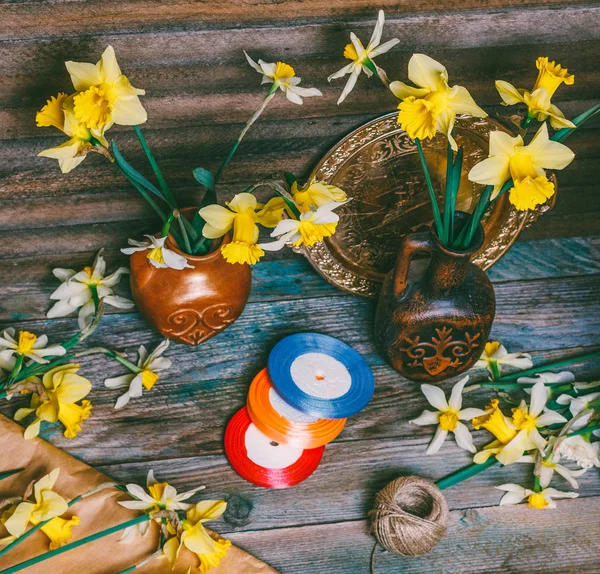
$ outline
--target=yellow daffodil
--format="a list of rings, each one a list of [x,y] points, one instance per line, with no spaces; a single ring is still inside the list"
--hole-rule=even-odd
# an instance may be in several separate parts
[[[521,136],[512,137],[507,133],[496,131],[490,133],[489,157],[476,165],[469,171],[468,179],[476,183],[495,186],[490,199],[495,198],[504,184],[512,177],[514,186],[509,190],[509,199],[517,210],[530,210],[543,203],[555,193],[554,184],[547,179],[544,169],[564,169],[574,158],[574,153],[565,145],[549,139],[547,124],[543,123],[529,145],[525,145]]]
[[[138,351],[138,372],[134,372],[114,378],[109,378],[104,381],[105,386],[109,388],[119,388],[128,387],[127,391],[119,397],[114,407],[115,409],[119,409],[123,407],[128,403],[130,399],[142,396],[142,388],[150,391],[159,378],[158,373],[171,367],[172,361],[162,356],[169,346],[169,341],[165,340],[157,346],[155,350],[149,354],[145,346],[141,345]]]
[[[270,235],[278,240],[260,244],[259,248],[269,251],[277,251],[286,246],[298,247],[303,246],[311,246],[334,234],[340,217],[332,211],[345,203],[343,202],[330,202],[322,205],[314,211],[302,212],[299,219],[282,219]]]
[[[179,494],[174,487],[165,482],[160,483],[155,479],[153,471],[150,470],[147,477],[147,492],[141,487],[135,484],[126,484],[127,490],[132,497],[137,499],[132,501],[119,501],[120,505],[126,508],[134,510],[141,510],[149,514],[153,514],[164,510],[175,511],[182,510],[186,510],[192,507],[192,504],[183,502],[190,498],[197,492],[203,489],[204,486]]]
[[[71,139],[58,146],[40,152],[38,156],[53,158],[58,160],[60,169],[64,173],[68,173],[83,161],[89,152],[101,153],[110,157],[107,150],[109,144],[104,136],[104,127],[97,129],[90,129],[75,116],[74,109],[74,98],[60,92],[57,97],[52,97],[36,116],[37,127],[43,127],[54,126]]]
[[[528,107],[528,119],[534,118],[540,121],[545,121],[549,116],[551,125],[556,129],[576,127],[571,121],[565,118],[559,108],[551,103],[551,99],[558,87],[563,83],[571,86],[574,82],[574,75],[568,73],[567,69],[553,61],[549,62],[548,57],[539,57],[535,63],[538,70],[538,76],[531,92],[523,89],[518,89],[508,82],[501,80],[496,81],[495,85],[505,105],[512,105],[522,103]]]
[[[27,428],[24,435],[27,440],[39,435],[41,420],[52,423],[60,422],[65,426],[64,437],[73,439],[81,430],[81,423],[90,416],[92,406],[89,400],[83,400],[81,405],[75,404],[90,392],[92,386],[89,380],[77,374],[80,368],[78,364],[69,364],[56,367],[44,374],[42,381],[48,398],[43,401],[37,393],[32,394],[30,407],[18,409],[14,416],[15,420],[20,421],[35,412],[36,418]]]
[[[53,270],[53,275],[63,282],[50,296],[50,300],[58,300],[47,314],[48,318],[64,317],[79,309],[78,323],[81,330],[87,326],[93,318],[95,308],[94,299],[94,294],[106,304],[122,309],[131,309],[134,305],[132,301],[114,294],[112,289],[120,280],[121,275],[130,272],[127,268],[121,267],[111,274],[106,276],[106,263],[100,250],[92,267],[87,266],[80,273],[72,269],[66,269],[58,268]]]
[[[529,508],[542,509],[552,509],[556,508],[556,504],[553,499],[568,498],[577,498],[579,495],[573,492],[565,492],[559,491],[553,488],[549,488],[545,489],[540,492],[536,492],[525,488],[515,484],[505,484],[494,488],[507,492],[501,499],[500,505],[508,505],[517,504],[527,499]]]
[[[40,522],[62,515],[68,508],[68,504],[60,495],[53,491],[53,489],[60,473],[60,469],[57,468],[37,481],[33,487],[34,501],[24,501],[15,506],[13,511],[2,516],[2,521],[10,536],[3,539],[0,542],[10,542],[19,537],[25,532],[29,523],[35,525]]]
[[[272,83],[271,93],[278,88],[284,92],[288,100],[299,105],[303,104],[303,97],[323,96],[317,88],[303,88],[299,86],[301,78],[295,76],[294,68],[288,64],[279,61],[276,63],[267,63],[260,59],[256,63],[245,51],[244,53],[248,62],[257,72],[263,75],[262,83]]]
[[[521,401],[519,407],[513,410],[512,420],[508,423],[497,407],[497,403],[493,405],[492,412],[473,420],[473,426],[477,429],[481,427],[485,428],[494,434],[498,440],[487,446],[474,457],[474,462],[479,464],[485,461],[492,454],[496,454],[496,458],[503,464],[511,464],[518,461],[526,451],[537,449],[544,453],[546,442],[537,429],[557,423],[566,423],[567,419],[555,411],[546,409],[546,404],[548,397],[544,383],[540,381],[534,385],[531,391],[531,397],[530,406],[526,405],[525,401]]]
[[[456,114],[463,114],[475,117],[487,117],[487,113],[476,104],[466,88],[459,86],[450,87],[448,83],[448,72],[442,64],[423,54],[414,54],[409,61],[408,70],[408,78],[418,87],[413,87],[399,81],[391,82],[390,89],[396,97],[402,100],[398,107],[399,111],[398,122],[412,139],[425,139],[434,137],[437,132],[445,134],[455,152],[458,148],[452,135]]]
[[[166,542],[163,550],[173,567],[183,546],[195,554],[200,562],[199,569],[204,574],[208,573],[212,567],[217,567],[231,546],[231,542],[216,535],[213,539],[204,528],[203,523],[217,518],[222,515],[227,505],[223,500],[206,500],[198,503],[187,511],[186,518],[180,522],[183,530],[179,544],[176,537]]]
[[[139,251],[149,251],[146,256],[150,264],[157,268],[169,268],[177,270],[182,270],[186,268],[194,268],[194,266],[190,265],[186,257],[166,247],[165,244],[167,237],[156,237],[152,235],[145,235],[148,240],[144,242],[140,242],[133,239],[128,239],[128,242],[131,247],[121,249],[122,253],[129,255]]]
[[[12,363],[13,354],[21,355],[37,363],[49,363],[46,357],[53,356],[63,356],[66,352],[65,348],[59,345],[47,346],[49,338],[45,335],[38,337],[34,334],[26,331],[20,331],[17,339],[15,339],[15,330],[12,328],[7,328],[0,337],[0,358],[7,364]]]
[[[501,365],[508,365],[520,370],[524,370],[533,367],[530,354],[524,353],[513,353],[509,354],[504,346],[497,341],[488,341],[485,345],[483,354],[479,360],[474,365],[475,368],[486,368],[491,375],[493,380],[498,379],[501,375]]]
[[[339,203],[347,201],[347,195],[343,190],[333,185],[325,184],[324,182],[313,180],[303,187],[299,187],[296,181],[291,185],[291,193],[296,204],[300,212],[309,212],[334,201]]]
[[[257,244],[259,233],[258,223],[266,227],[275,227],[281,219],[284,207],[279,198],[272,199],[265,206],[259,205],[254,195],[247,193],[239,193],[226,206],[210,205],[200,210],[200,215],[206,222],[202,234],[209,239],[220,238],[233,228],[233,239],[221,247],[221,253],[228,263],[256,264],[265,253]]]
[[[121,125],[138,125],[147,121],[147,114],[139,99],[138,95],[144,95],[145,91],[133,87],[126,76],[122,74],[112,46],[108,46],[96,64],[67,61],[66,66],[77,93],[73,99],[75,118],[88,129],[107,129],[114,123]]]
[[[468,420],[486,414],[482,409],[472,408],[462,409],[462,393],[465,385],[470,377],[466,376],[453,386],[450,399],[446,400],[444,392],[439,387],[427,384],[421,385],[421,389],[427,400],[437,411],[425,410],[418,418],[409,421],[413,424],[422,425],[438,425],[436,432],[426,452],[428,455],[438,452],[449,432],[453,433],[458,446],[472,453],[476,451],[471,434],[467,426],[459,421]]]
[[[374,58],[389,51],[394,46],[399,43],[400,39],[394,38],[380,45],[385,18],[383,9],[378,12],[378,19],[370,40],[366,48],[363,45],[359,38],[353,33],[350,34],[351,43],[346,45],[343,56],[352,62],[326,78],[330,81],[351,74],[337,102],[338,105],[343,102],[354,87],[361,72],[365,73],[367,77],[371,77],[375,71],[376,72],[385,76],[385,72],[375,64]]]

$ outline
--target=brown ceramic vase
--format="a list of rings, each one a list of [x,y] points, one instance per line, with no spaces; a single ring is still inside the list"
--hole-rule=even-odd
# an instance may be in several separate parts
[[[422,382],[440,381],[464,372],[473,366],[482,353],[493,323],[495,311],[495,297],[492,285],[484,271],[470,261],[471,257],[483,245],[484,233],[480,225],[475,237],[473,249],[465,251],[451,251],[442,245],[434,232],[417,233],[405,236],[400,245],[395,268],[385,277],[377,308],[375,322],[375,337],[378,345],[394,369],[410,380]],[[413,282],[408,280],[409,267],[414,257],[426,253],[432,255],[429,264]],[[467,215],[457,211],[456,228],[465,222]]]
[[[167,338],[177,342],[192,345],[203,343],[223,330],[241,315],[245,307],[251,288],[251,272],[248,265],[230,264],[224,260],[219,247],[204,256],[192,256],[182,253],[170,236],[165,244],[168,248],[186,257],[193,269],[176,270],[169,268],[155,268],[147,258],[147,251],[135,252],[130,258],[130,280],[133,297],[137,307],[149,324]],[[195,208],[181,210],[184,215],[196,212]],[[231,239],[227,235],[222,241],[227,242]]]

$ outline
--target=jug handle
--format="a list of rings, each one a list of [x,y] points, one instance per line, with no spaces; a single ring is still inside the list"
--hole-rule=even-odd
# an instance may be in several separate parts
[[[393,281],[394,294],[396,298],[401,298],[406,290],[408,273],[411,261],[416,253],[423,253],[431,251],[433,243],[431,232],[423,232],[406,235],[401,242],[397,255]]]

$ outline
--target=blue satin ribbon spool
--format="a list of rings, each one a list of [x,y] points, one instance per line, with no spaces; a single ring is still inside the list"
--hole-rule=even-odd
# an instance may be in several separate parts
[[[287,337],[278,342],[272,350],[268,359],[268,369],[271,380],[277,392],[288,404],[301,411],[311,415],[330,419],[347,418],[356,414],[368,404],[374,392],[374,378],[371,370],[361,355],[351,347],[334,337],[316,333],[299,333]],[[319,381],[315,382],[316,394],[320,394],[318,389],[320,382],[325,387],[330,373],[339,380],[347,379],[350,388],[343,394],[329,399],[309,393],[302,389],[292,375],[292,366],[298,357],[303,362],[302,356],[314,353],[329,356],[343,365],[347,371],[340,374],[333,361],[329,361],[322,376],[317,372],[319,367],[315,367],[315,376]],[[307,367],[300,366],[295,370],[301,369],[308,370],[312,369],[311,357],[315,358],[314,364],[319,364],[319,356],[309,355],[306,359]],[[310,381],[312,373],[303,372],[303,379]]]

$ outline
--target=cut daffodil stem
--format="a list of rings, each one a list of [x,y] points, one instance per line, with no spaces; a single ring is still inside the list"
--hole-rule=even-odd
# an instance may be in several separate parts
[[[25,470],[24,468],[17,468],[19,469],[15,469],[7,471],[0,472],[0,480],[7,478],[13,475],[21,472]]]
[[[481,383],[481,386],[492,388],[499,388],[497,384],[507,381],[514,381],[521,377],[525,377],[539,373],[560,368],[571,364],[583,362],[600,357],[600,351],[572,357],[543,365],[538,366],[501,377],[495,381]]]
[[[496,457],[492,456],[481,464],[473,464],[454,473],[448,476],[443,478],[435,483],[437,487],[441,490],[451,487],[480,473],[498,463]]]
[[[0,550],[0,557],[4,555],[10,551],[14,547],[25,540],[40,529],[51,521],[54,517],[47,520],[41,522],[34,526],[30,529],[25,532],[19,537],[4,548]],[[72,506],[81,500],[83,496],[80,495],[71,500],[68,504],[68,508]]]
[[[70,543],[51,551],[25,561],[6,569],[0,571],[0,574],[12,574],[75,548],[125,529],[131,526],[150,520],[151,516],[146,514],[112,527]]]
[[[437,200],[425,158],[420,139],[415,137],[415,142],[426,180],[431,202],[437,234],[441,242],[444,244],[446,243],[446,235],[441,217]]]
[[[276,94],[277,87],[274,83],[267,95],[263,100],[252,116],[245,125],[235,143],[224,161],[219,168],[214,179],[215,184],[218,182],[224,170],[232,158],[248,130],[259,117]]]
[[[131,362],[114,351],[108,349],[102,352],[106,355],[116,360],[125,366],[134,373],[138,374],[144,370]]]
[[[593,425],[587,426],[582,428],[568,433],[566,437],[569,437],[586,434],[600,429],[600,424],[596,424],[598,425]]]

